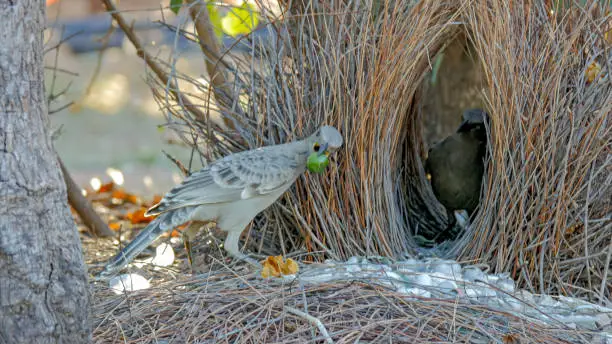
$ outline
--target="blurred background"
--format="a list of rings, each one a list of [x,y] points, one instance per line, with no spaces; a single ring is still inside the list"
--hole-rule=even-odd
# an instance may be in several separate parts
[[[181,143],[172,130],[165,127],[166,121],[146,82],[146,66],[122,31],[115,27],[99,0],[47,0],[47,18],[45,66],[45,77],[52,131],[56,133],[55,147],[75,180],[82,188],[97,178],[103,183],[111,180],[111,174],[118,184],[122,179],[126,189],[146,197],[156,193],[163,193],[183,178],[181,172],[161,151],[166,151],[189,167],[191,149]],[[148,53],[168,61],[173,61],[178,70],[206,84],[206,69],[198,46],[183,39],[177,39],[176,34],[159,23],[165,18],[166,22],[188,21],[188,15],[176,15],[168,9],[169,0],[130,0],[115,2],[127,21],[132,24]],[[190,83],[183,83],[179,80],[179,87],[187,93],[200,92]],[[203,165],[195,153],[191,170],[198,169]],[[236,42],[230,36],[223,36],[224,47]],[[222,1],[229,6],[241,5],[242,1]],[[189,22],[180,26],[193,31]]]
[[[197,153],[192,160],[191,148],[183,144],[173,131],[165,126],[166,120],[147,83],[147,68],[143,60],[137,56],[132,44],[112,22],[110,15],[106,13],[100,0],[47,0],[46,65],[46,88],[49,98],[52,129],[58,133],[55,145],[57,150],[76,182],[83,187],[96,178],[102,183],[110,181],[110,175],[123,180],[126,189],[145,197],[160,193],[164,193],[183,178],[181,172],[161,151],[167,152],[187,166],[192,161],[191,170],[198,169],[203,165]],[[484,106],[481,96],[483,77],[472,48],[465,37],[458,37],[432,63],[430,75],[423,84],[422,110],[426,117],[423,124],[424,140],[430,145],[453,132],[459,123],[462,110]],[[170,0],[125,0],[115,2],[125,19],[132,24],[148,53],[175,66],[176,70],[206,85],[207,74],[201,51],[197,45],[177,35],[160,22],[183,28],[188,32],[193,32],[193,25],[185,13],[174,14],[169,9]],[[189,82],[178,79],[178,85],[184,93],[201,96],[190,98],[204,107],[202,91]],[[280,16],[280,8],[276,0],[247,0],[258,9],[260,3],[276,16]],[[240,49],[237,39],[224,34],[222,49]],[[226,0],[218,2],[220,11],[243,4],[243,0]],[[259,22],[259,27],[251,34],[267,40],[265,24]]]

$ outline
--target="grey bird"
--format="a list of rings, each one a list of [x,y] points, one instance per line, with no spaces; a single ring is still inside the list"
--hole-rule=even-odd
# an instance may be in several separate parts
[[[163,233],[189,221],[214,222],[218,228],[228,232],[224,245],[226,251],[235,258],[257,264],[239,250],[239,239],[242,232],[255,216],[275,202],[295,181],[306,169],[311,156],[318,158],[329,155],[339,149],[343,142],[342,136],[333,126],[323,126],[307,139],[294,142],[264,147],[232,154],[211,163],[201,170],[192,174],[166,194],[160,202],[148,210],[145,215],[158,215],[155,219],[131,242],[106,265],[99,277],[107,277],[119,271]],[[189,233],[186,240],[190,240]]]
[[[432,146],[429,151],[424,170],[428,174],[434,194],[438,200],[445,208],[447,213],[448,225],[446,229],[438,234],[438,238],[445,239],[453,230],[456,220],[454,212],[458,210],[466,210],[469,216],[473,214],[479,203],[484,167],[484,160],[487,149],[487,140],[485,124],[489,117],[485,111],[478,109],[471,109],[463,113],[463,121],[455,133]]]

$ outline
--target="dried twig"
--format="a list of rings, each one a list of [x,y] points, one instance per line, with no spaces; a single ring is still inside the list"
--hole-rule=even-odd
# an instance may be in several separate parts
[[[188,177],[191,173],[191,171],[187,168],[178,160],[165,151],[163,150],[162,149],[162,153],[179,168],[185,177]]]
[[[149,55],[145,51],[140,41],[134,32],[134,31],[125,21],[122,15],[119,13],[111,0],[101,0],[103,3],[106,9],[124,32],[135,48],[138,56],[143,59],[163,84],[169,85],[168,90],[185,108],[193,114],[196,120],[204,123],[208,123],[206,114],[202,111],[187,98],[183,95],[174,81],[170,79],[161,66]],[[218,126],[213,123],[210,123],[215,129],[220,130]]]
[[[195,277],[178,278],[165,271],[166,281],[153,288],[123,295],[114,295],[105,284],[93,284],[94,343],[115,342],[120,335],[125,342],[144,342],[167,341],[175,342],[292,343],[333,342],[351,343],[360,342],[376,343],[397,342],[421,343],[442,342],[490,342],[491,338],[501,339],[510,333],[518,343],[553,343],[584,342],[589,339],[596,342],[598,332],[581,329],[573,330],[557,321],[529,320],[481,305],[452,300],[422,298],[417,300],[387,289],[364,282],[337,282],[320,285],[306,285],[297,288],[292,284],[283,284],[223,268]],[[321,335],[313,339],[313,325],[318,327]],[[89,251],[99,253],[93,242]],[[159,281],[162,271],[153,272]],[[307,303],[308,313],[300,311]]]
[[[286,306],[283,308],[290,313],[299,316],[303,318],[318,328],[322,335],[325,339],[328,344],[333,344],[334,342],[327,331],[327,330],[323,323],[317,318],[313,316],[298,310],[292,307]]]
[[[231,89],[229,88],[229,84],[225,76],[226,72],[223,64],[219,62],[222,56],[219,47],[208,13],[205,2],[198,0],[187,0],[190,15],[195,24],[198,40],[201,50],[205,56],[205,62],[208,74],[215,98],[223,108],[230,109],[233,102]],[[235,130],[235,126],[231,120],[224,116],[223,118],[224,122],[230,129]]]
[[[90,230],[93,235],[100,237],[110,237],[115,235],[115,234],[94,210],[91,204],[81,193],[81,189],[74,181],[71,177],[62,160],[58,156],[58,159],[65,183],[67,188],[68,200],[70,204],[76,211],[83,222]]]

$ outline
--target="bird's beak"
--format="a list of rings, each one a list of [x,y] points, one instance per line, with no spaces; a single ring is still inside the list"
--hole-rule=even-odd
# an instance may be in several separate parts
[[[466,132],[470,130],[470,126],[468,121],[464,120],[460,125],[458,129],[457,128],[457,132]]]
[[[329,155],[328,148],[328,143],[326,143],[322,145],[319,150],[319,156],[324,155]]]

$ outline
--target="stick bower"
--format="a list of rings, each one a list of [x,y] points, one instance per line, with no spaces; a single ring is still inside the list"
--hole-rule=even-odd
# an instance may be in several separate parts
[[[322,123],[338,127],[346,141],[325,175],[305,175],[280,201],[256,219],[247,239],[252,249],[275,254],[307,250],[311,259],[342,258],[358,255],[379,255],[395,257],[420,253],[413,235],[430,235],[444,226],[444,218],[426,180],[422,165],[427,148],[422,133],[430,115],[422,111],[423,87],[436,56],[458,37],[467,37],[483,70],[485,86],[480,94],[491,117],[490,148],[480,207],[468,231],[437,254],[489,265],[492,272],[506,272],[531,292],[570,294],[600,302],[610,301],[610,257],[612,249],[610,148],[612,137],[609,115],[612,105],[610,38],[610,16],[595,2],[586,9],[574,4],[564,8],[551,7],[551,2],[465,1],[448,2],[314,1],[293,1],[282,18],[274,18],[263,28],[269,40],[253,35],[237,41],[247,46],[247,52],[228,52],[214,62],[218,73],[224,73],[234,92],[233,102],[215,102],[209,86],[182,74],[172,61],[166,66],[173,76],[192,84],[200,91],[189,95],[192,104],[201,104],[208,119],[196,118],[163,83],[151,82],[161,107],[168,113],[168,124],[208,160],[236,151],[305,137]],[[597,63],[602,72],[593,80],[588,80],[586,71]],[[230,121],[235,130],[214,129]],[[197,36],[184,33],[189,38],[197,40]]]

